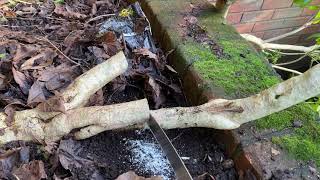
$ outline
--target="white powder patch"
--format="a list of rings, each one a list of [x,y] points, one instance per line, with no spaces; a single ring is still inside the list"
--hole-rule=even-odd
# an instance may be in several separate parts
[[[128,148],[131,152],[131,162],[140,169],[145,172],[147,172],[151,173],[156,176],[161,176],[164,180],[168,180],[173,177],[174,172],[169,162],[166,157],[163,153],[161,148],[159,144],[147,142],[144,140],[128,140],[127,142],[127,146]]]

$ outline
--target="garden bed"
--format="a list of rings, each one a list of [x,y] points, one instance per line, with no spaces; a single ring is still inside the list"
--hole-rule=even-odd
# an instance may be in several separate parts
[[[148,21],[138,13],[132,13],[134,6],[129,7],[128,3],[122,1],[110,3],[104,0],[100,3],[81,1],[50,2],[42,3],[36,1],[31,3],[4,4],[8,7],[2,10],[5,18],[1,23],[2,40],[1,49],[1,73],[5,78],[0,97],[1,109],[8,114],[15,111],[33,108],[47,99],[58,94],[80,74],[111,57],[120,50],[124,50],[129,62],[129,70],[125,73],[108,84],[94,95],[86,106],[104,105],[131,101],[147,97],[151,109],[189,105],[181,86],[182,82],[174,68],[168,65],[166,59],[170,52],[164,52],[154,44],[148,26]],[[105,132],[85,140],[75,141],[70,137],[66,137],[56,144],[47,144],[39,145],[22,142],[16,142],[5,145],[1,149],[4,154],[1,161],[10,165],[2,167],[1,178],[8,178],[19,177],[20,179],[33,177],[37,179],[48,177],[48,179],[58,178],[87,179],[114,179],[123,173],[131,170],[142,176],[148,177],[158,175],[168,179],[173,179],[173,172],[160,148],[148,130],[122,130]],[[218,179],[234,179],[238,176],[232,160],[227,158],[225,152],[226,148],[215,143],[214,130],[198,128],[193,129],[173,130],[167,131],[169,136],[193,177],[199,176]],[[108,26],[114,20],[115,24],[128,23],[122,27]],[[101,31],[103,26],[107,31]],[[136,38],[132,44],[132,37]]]

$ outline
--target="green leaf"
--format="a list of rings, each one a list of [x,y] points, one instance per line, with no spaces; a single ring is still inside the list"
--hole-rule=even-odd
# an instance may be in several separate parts
[[[320,12],[319,10],[312,21],[312,24],[319,24],[320,22]]]
[[[317,34],[314,34],[308,37],[307,39],[320,38],[320,33],[315,33]]]
[[[63,0],[54,0],[54,3],[57,4],[64,4],[66,2]]]
[[[305,7],[313,1],[311,0],[294,0],[294,3],[301,7]]]
[[[318,10],[320,7],[316,5],[314,5],[306,7],[310,10]]]
[[[2,59],[6,57],[6,54],[2,53],[0,53],[0,59]]]

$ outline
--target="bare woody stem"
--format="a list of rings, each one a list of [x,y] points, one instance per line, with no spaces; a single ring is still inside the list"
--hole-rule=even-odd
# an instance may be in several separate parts
[[[310,21],[306,23],[302,26],[290,32],[280,35],[276,37],[275,37],[265,40],[264,41],[268,43],[276,41],[284,38],[295,34],[307,28],[312,25],[312,21]],[[312,17],[311,20],[313,19]]]
[[[248,34],[241,34],[242,37],[248,41],[257,45],[263,50],[266,49],[270,49],[285,50],[298,51],[306,53],[314,50],[320,47],[320,45],[316,45],[308,47],[295,45],[278,44],[272,43],[268,43],[261,39],[252,35]]]
[[[167,129],[196,127],[203,127],[219,129],[231,129],[238,128],[241,124],[258,119],[287,108],[319,94],[320,90],[320,65],[316,65],[311,69],[303,74],[292,78],[286,81],[280,83],[255,95],[245,98],[232,100],[218,99],[212,100],[202,105],[193,107],[184,107],[168,108],[148,111],[147,108],[146,101],[134,101],[125,104],[128,105],[132,103],[139,107],[145,107],[146,109],[139,114],[139,121],[123,118],[120,123],[118,118],[109,118],[106,120],[101,119],[98,123],[92,123],[92,126],[86,127],[77,132],[75,135],[77,139],[84,139],[106,130],[110,130],[115,128],[125,128],[136,124],[145,122],[151,114],[156,119],[163,128]],[[135,112],[131,112],[124,106],[117,106],[123,110],[118,109],[121,114],[132,114]]]

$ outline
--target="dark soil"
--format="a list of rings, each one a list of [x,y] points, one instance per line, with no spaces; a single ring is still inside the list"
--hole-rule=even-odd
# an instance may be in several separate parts
[[[167,133],[177,150],[180,156],[186,158],[184,161],[189,171],[194,178],[207,173],[211,175],[218,180],[228,180],[237,179],[237,174],[233,166],[225,166],[224,164],[229,161],[226,157],[222,148],[216,144],[212,135],[214,130],[201,128],[195,128],[191,129],[169,130]],[[135,164],[130,160],[133,158],[130,150],[127,146],[128,141],[133,140],[144,140],[148,142],[156,142],[149,130],[141,131],[142,132],[133,130],[131,131],[105,132],[91,138],[81,141],[80,140],[81,148],[78,154],[80,157],[90,159],[99,164],[104,164],[104,168],[99,172],[103,175],[104,179],[114,179],[121,174],[131,170],[135,171],[139,175],[148,177],[156,174],[149,171],[145,171]],[[72,170],[79,175],[76,179],[89,179],[93,173],[84,168],[77,168]]]

